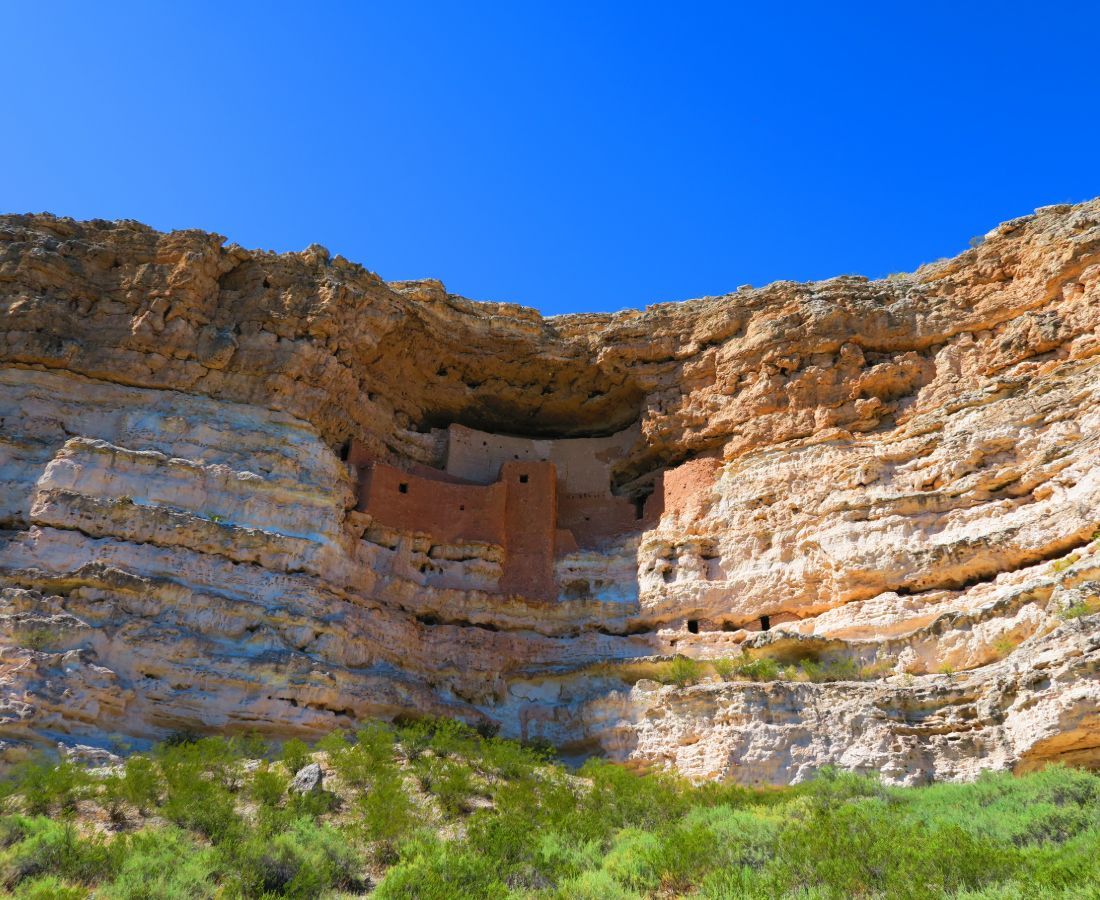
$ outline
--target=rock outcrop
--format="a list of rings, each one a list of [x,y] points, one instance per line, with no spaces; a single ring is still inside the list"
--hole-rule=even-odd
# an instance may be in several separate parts
[[[318,246],[286,256],[244,250],[203,232],[159,233],[134,222],[77,222],[45,215],[0,217],[0,747],[11,759],[35,747],[140,745],[176,731],[251,731],[306,738],[374,716],[451,715],[572,751],[677,767],[689,776],[787,784],[831,763],[904,783],[1061,761],[1100,765],[1100,200],[1050,208],[999,226],[963,255],[880,281],[845,276],[818,283],[786,283],[638,311],[543,318],[530,309],[456,298],[435,281],[390,283]],[[696,684],[664,687],[651,679],[674,655],[772,666],[774,681],[703,674]],[[426,521],[363,493],[373,471],[399,485],[439,485]],[[528,508],[497,482],[516,475],[541,500]]]

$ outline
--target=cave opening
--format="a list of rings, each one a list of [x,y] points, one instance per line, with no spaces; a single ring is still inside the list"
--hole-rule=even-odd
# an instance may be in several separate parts
[[[770,628],[770,616],[766,615],[762,615],[760,618],[761,628],[762,631],[768,631]]]
[[[687,623],[687,627],[689,632],[693,634],[699,634],[699,621],[695,619],[690,619]]]

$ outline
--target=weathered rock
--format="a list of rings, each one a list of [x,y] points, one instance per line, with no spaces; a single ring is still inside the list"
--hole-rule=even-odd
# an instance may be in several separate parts
[[[992,230],[980,246],[902,277],[790,283],[624,313],[551,317],[508,304],[479,304],[448,294],[438,282],[388,283],[318,248],[284,256],[247,251],[200,232],[159,233],[132,222],[77,222],[45,216],[0,216],[0,748],[10,759],[35,746],[141,744],[180,730],[314,736],[371,716],[452,715],[580,750],[670,764],[691,775],[780,783],[804,779],[825,763],[878,772],[895,782],[971,777],[984,768],[1029,768],[1050,760],[1100,764],[1100,316],[1100,201],[1045,209]],[[559,539],[552,568],[531,592],[510,571],[508,538],[467,539],[459,522],[442,536],[362,507],[354,454],[416,475],[447,468],[447,446],[433,430],[450,425],[546,439],[626,435],[597,445],[611,482],[564,499],[578,533],[606,495],[620,505],[652,495],[633,530],[604,541]],[[618,665],[678,654],[706,658],[746,654],[788,664],[807,657],[863,671],[864,680],[837,683],[708,681],[685,689],[624,682]],[[566,470],[577,460],[559,448],[542,456]]]
[[[322,788],[323,778],[322,769],[318,763],[311,763],[300,769],[294,776],[289,786],[290,791],[301,794],[319,792]]]

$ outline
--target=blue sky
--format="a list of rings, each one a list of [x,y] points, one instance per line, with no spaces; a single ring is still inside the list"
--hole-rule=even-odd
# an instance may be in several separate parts
[[[877,277],[966,249],[968,238],[1043,204],[1084,200],[1100,194],[1100,126],[1096,40],[1100,5],[1094,3],[530,3],[50,3],[12,1],[0,7],[5,96],[0,145],[0,210],[43,211],[83,218],[135,218],[161,229],[195,227],[218,232],[247,247],[294,251],[317,241],[392,280],[435,276],[466,297],[524,303],[550,313],[609,310],[730,291],[741,285],[859,273]]]

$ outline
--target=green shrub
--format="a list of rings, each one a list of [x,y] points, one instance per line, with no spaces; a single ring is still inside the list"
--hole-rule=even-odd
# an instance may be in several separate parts
[[[470,768],[463,762],[446,758],[427,756],[418,760],[416,764],[416,772],[422,788],[434,796],[445,813],[453,816],[467,811],[469,798],[475,793],[476,789]]]
[[[830,682],[859,680],[861,676],[861,669],[854,660],[844,658],[829,660],[822,662],[811,659],[804,659],[801,664],[807,680],[814,682]]]
[[[1057,560],[1052,563],[1052,570],[1056,573],[1061,573],[1081,559],[1081,554],[1075,552],[1061,559]]]
[[[693,659],[683,656],[676,656],[669,664],[666,672],[662,680],[667,684],[675,684],[681,687],[696,683],[701,675],[701,668],[698,662]]]
[[[48,628],[41,627],[21,630],[15,636],[16,645],[22,647],[36,651],[43,651],[57,640],[57,636],[54,631]]]
[[[53,875],[47,875],[22,881],[12,896],[17,900],[85,900],[88,895],[87,889],[63,881]]]
[[[199,847],[191,837],[179,829],[170,827],[139,832],[120,840],[120,864],[115,879],[96,895],[108,900],[201,900],[215,896],[217,891],[214,852],[210,849]]]
[[[281,759],[291,774],[295,774],[311,762],[311,755],[309,747],[301,740],[293,738],[283,743],[281,750]]]
[[[779,668],[777,662],[769,657],[761,657],[756,659],[744,660],[737,664],[736,673],[740,676],[755,681],[769,681],[776,680],[779,676]]]
[[[457,846],[448,845],[432,837],[425,837],[406,846],[399,863],[389,871],[374,893],[375,900],[407,900],[414,897],[418,900],[455,900],[459,898],[478,898],[482,900],[494,900],[508,896],[508,888],[501,879],[493,860]]]
[[[725,658],[719,658],[712,661],[711,665],[715,673],[724,680],[730,679],[737,670],[737,664],[733,659]]]
[[[1066,621],[1070,621],[1084,617],[1092,614],[1095,610],[1093,605],[1087,601],[1080,601],[1062,609],[1059,616]]]
[[[598,870],[587,871],[573,877],[565,879],[552,895],[557,900],[642,900],[642,895],[626,889],[608,872]]]
[[[273,769],[265,763],[262,763],[253,774],[250,785],[250,794],[254,801],[262,806],[274,807],[280,803],[287,790],[289,778],[280,771]]]
[[[394,771],[388,771],[375,777],[369,789],[357,798],[355,808],[357,813],[356,826],[368,841],[393,841],[406,836],[417,824],[416,810],[406,790],[402,777]]]
[[[83,883],[91,883],[111,877],[117,864],[117,855],[112,852],[114,848],[101,837],[80,837],[72,823],[37,817],[15,817],[16,821],[6,826],[5,831],[15,839],[3,855],[4,875],[10,885],[37,876],[52,875],[64,881]]]
[[[254,833],[245,841],[222,849],[222,869],[227,872],[230,885],[246,896],[276,895],[303,898],[318,897],[330,889],[348,890],[361,888],[359,873],[361,863],[355,851],[340,832],[328,825],[320,825],[308,819],[297,819],[285,830],[273,835]]]
[[[90,780],[86,770],[68,761],[57,762],[46,756],[42,756],[23,763],[15,768],[10,784],[5,793],[16,793],[21,794],[26,811],[35,815],[56,811],[70,814],[79,799],[88,793]]]

